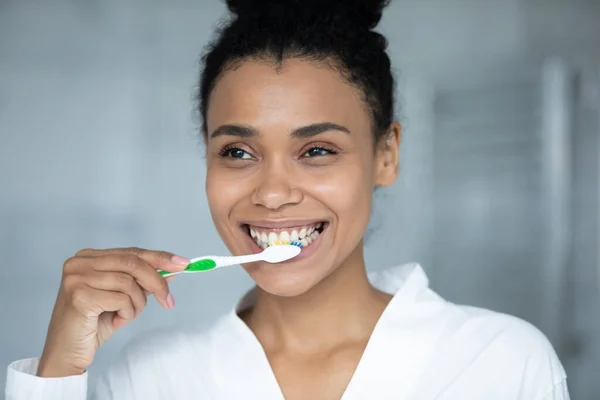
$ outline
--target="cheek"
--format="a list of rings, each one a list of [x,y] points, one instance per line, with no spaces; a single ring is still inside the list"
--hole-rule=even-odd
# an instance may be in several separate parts
[[[338,217],[338,224],[347,229],[353,226],[357,226],[357,229],[367,223],[370,216],[373,186],[372,171],[372,167],[363,161],[353,160],[331,169],[326,174],[315,179],[307,190],[328,207]]]
[[[218,230],[220,226],[226,222],[231,211],[235,204],[241,200],[244,196],[244,186],[240,184],[239,178],[235,179],[232,175],[225,172],[220,168],[207,165],[206,190],[207,198],[212,217]]]

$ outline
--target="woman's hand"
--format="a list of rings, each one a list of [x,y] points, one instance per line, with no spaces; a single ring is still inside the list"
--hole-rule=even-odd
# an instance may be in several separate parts
[[[61,284],[49,326],[45,344],[38,368],[38,377],[61,377],[82,374],[92,362],[97,349],[111,337],[115,331],[126,325],[140,314],[146,305],[146,295],[152,294],[163,307],[168,309],[174,307],[174,301],[169,289],[167,281],[155,270],[160,269],[172,272],[183,270],[190,261],[167,252],[147,250],[136,248],[121,248],[104,250],[84,249],[64,263]]]

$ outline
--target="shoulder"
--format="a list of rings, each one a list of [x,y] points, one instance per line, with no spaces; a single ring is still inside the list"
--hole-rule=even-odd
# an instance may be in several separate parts
[[[526,357],[533,355],[554,355],[554,350],[551,344],[547,338],[539,329],[529,322],[524,320],[510,315],[489,310],[470,306],[456,305],[450,303],[449,307],[456,309],[462,322],[461,327],[464,331],[466,335],[477,335],[484,331],[489,332],[490,338],[490,342],[500,347],[511,349],[516,353],[520,354]]]
[[[436,303],[426,320],[427,331],[420,334],[430,340],[424,347],[428,349],[423,356],[427,359],[422,368],[417,389],[419,394],[428,394],[432,398],[474,398],[539,400],[562,387],[566,388],[566,374],[552,346],[544,334],[530,323],[516,317],[479,308],[453,304],[442,299],[429,296],[429,303]],[[421,307],[421,311],[426,311],[427,307]],[[555,399],[564,399],[569,398],[562,396]]]
[[[482,381],[490,380],[489,385],[501,385],[518,389],[519,393],[529,396],[520,398],[539,399],[560,385],[566,386],[566,374],[551,343],[543,333],[531,323],[513,316],[475,307],[456,305],[448,303],[447,307],[450,313],[454,314],[452,328],[442,340],[443,345],[456,350],[444,351],[446,358],[464,361],[462,373]]]
[[[402,338],[390,344],[390,354],[398,354],[407,341],[416,344],[412,348],[419,352],[421,363],[423,385],[429,390],[439,390],[442,385],[457,388],[461,391],[470,390],[471,395],[463,398],[490,398],[489,391],[501,393],[506,398],[539,399],[565,383],[566,374],[550,342],[540,330],[530,323],[516,317],[480,308],[455,304],[444,299],[431,289],[425,273],[418,264],[409,264],[372,273],[372,282],[381,290],[396,294],[388,307],[395,311],[387,315],[394,322],[388,325],[394,331],[388,336],[395,339]],[[431,385],[435,381],[440,385]]]

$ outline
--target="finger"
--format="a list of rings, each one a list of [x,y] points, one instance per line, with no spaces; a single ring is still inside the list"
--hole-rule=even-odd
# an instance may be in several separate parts
[[[136,255],[154,268],[172,272],[177,272],[186,268],[189,264],[190,260],[184,257],[178,256],[170,252],[149,250],[134,247],[127,249],[132,253]]]
[[[169,294],[169,288],[166,280],[142,259],[131,253],[124,253],[120,254],[110,254],[102,257],[104,262],[95,262],[92,267],[99,272],[121,272],[131,275],[142,289],[155,296],[155,297],[164,308],[170,308],[167,298]]]
[[[83,249],[76,254],[77,256],[88,257],[102,256],[112,254],[133,254],[144,260],[147,263],[155,269],[160,269],[172,272],[182,271],[191,262],[187,258],[175,255],[172,253],[164,251],[149,250],[135,247],[128,247],[130,248],[99,249]]]
[[[130,321],[123,318],[118,314],[116,314],[113,316],[112,323],[114,329],[119,329],[123,327],[129,323]]]
[[[104,312],[115,312],[126,320],[133,320],[135,316],[135,310],[132,302],[129,296],[119,292],[108,291],[95,289],[86,285],[82,285],[74,291],[72,298],[73,305],[77,310],[85,315],[97,317]]]
[[[136,317],[140,314],[145,307],[147,302],[146,296],[143,289],[142,289],[133,276],[122,272],[95,272],[87,280],[88,285],[96,289],[123,293],[129,296],[134,307]]]
[[[175,279],[176,275],[171,275],[171,276],[164,278],[168,284],[169,283],[174,279]],[[146,296],[150,294],[150,293],[144,290],[144,293]]]

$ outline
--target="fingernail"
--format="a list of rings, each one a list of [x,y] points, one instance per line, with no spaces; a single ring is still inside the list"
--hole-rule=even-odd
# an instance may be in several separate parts
[[[175,301],[173,295],[170,293],[169,293],[166,300],[167,300],[167,304],[170,310],[171,309],[175,307]]]
[[[190,262],[188,259],[180,256],[174,255],[173,257],[172,255],[171,262],[174,264],[183,266],[187,266]]]

